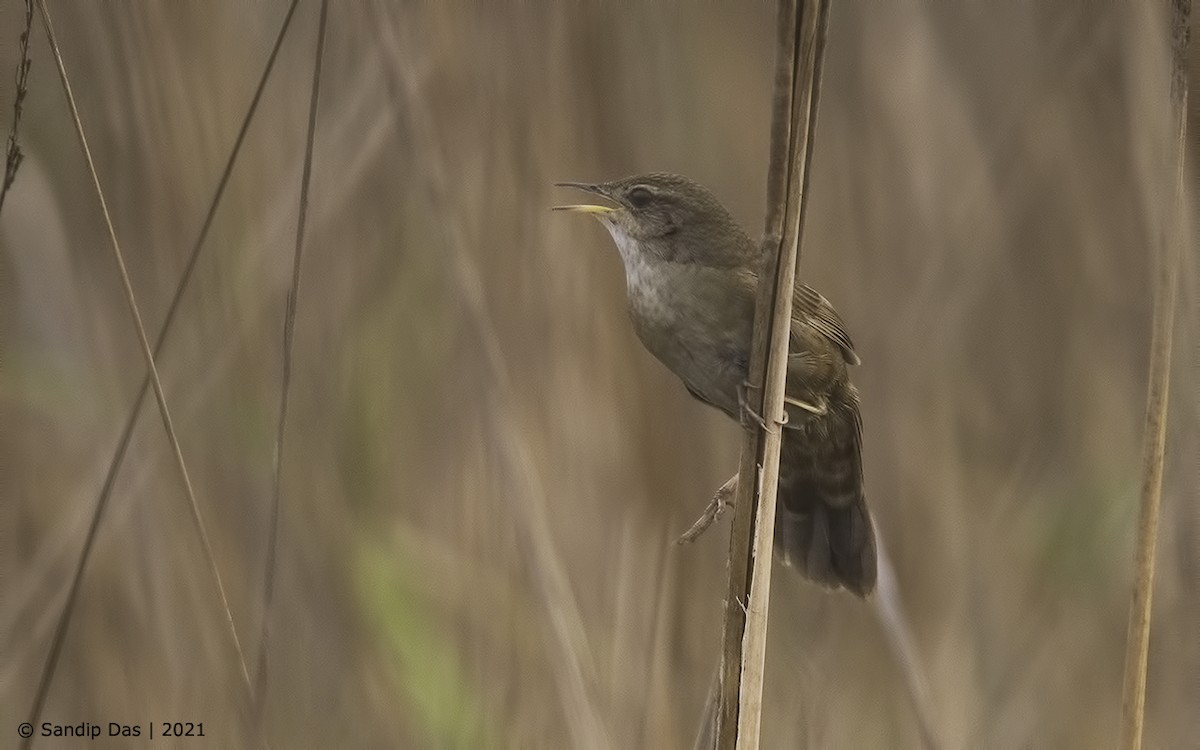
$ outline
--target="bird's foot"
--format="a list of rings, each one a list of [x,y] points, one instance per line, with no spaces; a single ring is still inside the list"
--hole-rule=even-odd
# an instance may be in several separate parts
[[[700,536],[706,530],[722,515],[726,508],[732,507],[732,500],[737,484],[738,476],[736,473],[720,487],[713,496],[700,517],[695,521],[691,527],[676,540],[676,544],[690,543]]]
[[[819,399],[815,405],[805,401],[791,397],[785,396],[784,401],[786,405],[792,405],[807,411],[816,416],[824,416],[828,411],[828,402],[823,398]]]
[[[776,431],[768,423],[750,404],[747,391],[759,389],[747,380],[743,380],[737,388],[737,395],[743,426],[748,426],[746,420],[751,420],[765,432],[772,432]],[[789,418],[785,408],[782,420],[775,421],[775,425],[780,428],[788,427]]]

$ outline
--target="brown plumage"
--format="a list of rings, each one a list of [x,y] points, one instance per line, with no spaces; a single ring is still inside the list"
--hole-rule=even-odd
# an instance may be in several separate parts
[[[655,173],[602,184],[563,183],[605,196],[618,207],[582,206],[563,207],[593,213],[609,231],[620,252],[625,267],[630,315],[637,334],[649,351],[679,377],[692,395],[737,420],[742,416],[738,394],[746,379],[761,251],[710,192],[684,177]],[[873,528],[864,495],[862,469],[862,432],[857,391],[849,381],[848,366],[860,363],[840,317],[825,298],[809,286],[797,285],[794,292],[785,407],[789,416],[782,441],[775,546],[777,556],[823,586],[845,588],[862,597],[870,593],[876,581],[876,553]]]

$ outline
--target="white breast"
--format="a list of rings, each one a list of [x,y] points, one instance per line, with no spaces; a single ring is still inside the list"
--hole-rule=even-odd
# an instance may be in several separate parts
[[[640,314],[655,320],[662,324],[668,324],[679,316],[680,312],[677,308],[678,300],[671,299],[668,280],[663,278],[662,262],[647,258],[637,251],[635,242],[617,226],[605,223],[621,255],[625,271],[630,305]]]

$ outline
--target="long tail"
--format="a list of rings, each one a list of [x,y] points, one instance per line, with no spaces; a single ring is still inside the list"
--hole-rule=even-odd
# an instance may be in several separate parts
[[[811,417],[799,430],[786,430],[782,449],[775,540],[775,552],[785,563],[795,567],[811,580],[832,588],[843,587],[863,598],[874,590],[877,574],[877,555],[873,527],[863,491],[861,437],[861,425],[856,396],[851,390],[821,417]]]

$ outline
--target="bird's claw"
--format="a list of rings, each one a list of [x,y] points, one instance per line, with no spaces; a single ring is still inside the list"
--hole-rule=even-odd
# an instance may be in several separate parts
[[[727,508],[732,507],[732,496],[736,488],[738,476],[736,473],[716,491],[703,512],[693,525],[676,540],[676,544],[683,544],[692,542],[711,526],[723,513]]]
[[[785,396],[784,400],[785,404],[795,406],[811,413],[817,416],[824,416],[828,411],[828,403],[822,398],[817,405],[791,397]]]
[[[743,418],[743,426],[747,425],[744,418],[749,418],[761,429],[765,432],[775,432],[774,428],[751,406],[747,397],[747,391],[757,388],[748,381],[742,381],[737,390],[739,408]],[[785,408],[781,419],[773,421],[776,428],[788,427],[789,416]]]

